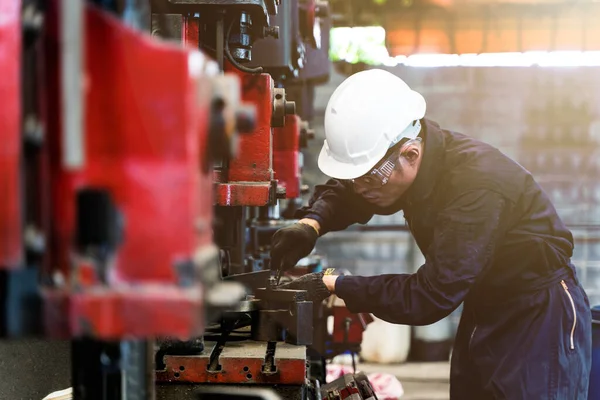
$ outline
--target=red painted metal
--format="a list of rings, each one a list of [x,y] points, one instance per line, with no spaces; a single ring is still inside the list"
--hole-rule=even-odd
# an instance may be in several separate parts
[[[359,399],[360,397],[360,391],[355,387],[347,387],[345,388],[340,390],[339,393],[340,399],[351,399],[356,398],[355,395],[357,395]]]
[[[178,275],[174,267],[178,262],[191,260],[194,254],[212,246],[212,174],[202,173],[202,163],[207,155],[207,130],[211,98],[200,95],[201,85],[209,83],[188,68],[190,52],[174,46],[156,41],[123,25],[121,21],[89,5],[85,11],[85,156],[86,164],[81,170],[66,170],[61,164],[61,148],[54,146],[52,156],[52,186],[55,265],[64,270],[66,266],[73,266],[70,256],[74,236],[76,191],[84,186],[108,190],[124,218],[124,240],[116,251],[109,287],[89,286],[79,293],[47,293],[47,318],[66,308],[70,317],[70,333],[78,335],[89,331],[102,338],[115,338],[125,335],[169,335],[185,337],[198,332],[202,289],[198,283],[186,290],[178,286]],[[46,50],[49,105],[59,99],[57,66],[60,47],[56,29],[50,29]],[[60,144],[59,114],[49,114],[47,124],[49,141]],[[48,327],[52,331],[60,331],[64,324]],[[56,28],[56,21],[49,21],[49,26]]]
[[[358,314],[352,313],[343,305],[333,305],[333,312],[334,322],[332,340],[333,338],[333,343],[347,345],[355,344],[359,346],[362,341],[362,336],[364,331],[369,323],[373,322],[373,318],[368,314]],[[346,320],[350,320],[348,332],[346,334]]]
[[[273,179],[272,154],[272,138],[271,121],[273,110],[274,93],[273,95],[274,84],[273,80],[269,74],[249,74],[238,72],[241,76],[242,86],[242,97],[243,101],[254,105],[256,109],[256,120],[255,129],[249,134],[240,136],[240,140],[238,148],[238,156],[231,160],[228,171],[228,182],[268,182]]]
[[[272,372],[264,372],[262,367],[265,363],[266,343],[246,341],[226,344],[223,351],[219,357],[219,364],[222,368],[218,371],[208,371],[211,351],[215,344],[209,342],[205,344],[206,349],[203,354],[194,356],[164,356],[166,370],[156,372],[156,383],[177,383],[181,384],[200,383],[245,384],[272,384],[305,385],[307,373],[306,362],[306,348],[302,346],[294,346],[283,343],[278,343],[275,353],[275,364],[276,370]]]
[[[270,183],[273,178],[272,155],[273,149],[272,139],[271,118],[273,110],[273,94],[274,84],[270,74],[260,74],[254,75],[238,72],[242,82],[242,100],[255,106],[257,114],[255,128],[250,134],[240,135],[236,157],[230,161],[226,174],[221,175],[221,180],[217,186],[216,205],[262,206],[270,204],[273,197],[271,191],[273,190]]]
[[[251,183],[247,183],[222,183],[217,185],[216,191],[216,204],[223,206],[262,206],[270,204],[271,184],[266,182]]]
[[[44,291],[45,305],[44,320],[48,336],[58,338],[67,338],[84,335],[109,340],[116,340],[126,337],[139,337],[170,336],[185,339],[198,334],[202,329],[204,315],[202,311],[202,292],[194,288],[187,289],[163,285],[144,285],[133,288],[118,288],[94,287],[79,293],[72,293],[66,290]]]
[[[274,128],[273,151],[273,164],[275,173],[275,177],[279,186],[286,188],[286,198],[291,199],[300,197],[301,176],[300,161],[300,153],[301,119],[296,115],[287,115],[285,118],[285,126],[281,128]]]
[[[23,247],[22,239],[21,202],[19,183],[21,136],[21,97],[20,92],[21,34],[21,2],[16,0],[0,0],[0,104],[0,167],[0,269],[14,269],[22,265]]]
[[[215,175],[217,183],[215,203],[221,206],[262,206],[270,204],[273,198],[271,182],[273,178],[273,135],[271,127],[271,118],[273,110],[273,96],[274,82],[269,74],[250,74],[241,72],[226,62],[224,70],[228,73],[236,73],[242,81],[242,102],[254,105],[256,109],[256,118],[255,129],[251,132],[239,136],[238,148],[236,157],[230,161],[227,170]],[[186,45],[198,49],[201,39],[199,18],[190,16],[182,16],[182,42]]]
[[[70,314],[70,330],[74,336],[89,335],[106,339],[117,339],[129,336],[138,337],[161,336],[173,336],[183,338],[188,338],[201,332],[203,316],[202,309],[202,292],[194,288],[186,289],[172,286],[156,285],[144,285],[139,288],[124,288],[116,290],[98,287],[81,294],[72,295]]]
[[[182,15],[182,43],[183,45],[191,48],[198,49],[200,40],[200,29],[199,18],[187,15]]]

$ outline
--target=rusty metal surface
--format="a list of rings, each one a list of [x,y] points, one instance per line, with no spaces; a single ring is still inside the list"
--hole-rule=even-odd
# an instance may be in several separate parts
[[[220,370],[209,371],[210,358],[217,344],[213,342],[205,342],[205,350],[201,355],[191,356],[165,356],[166,369],[157,373],[156,379],[159,384],[171,383],[212,383],[235,384],[274,384],[303,385],[306,381],[306,347],[290,345],[285,343],[277,342],[274,358],[275,371],[267,371],[263,370],[267,353],[267,342],[240,341],[238,342],[228,342],[223,348],[218,359]]]
[[[21,202],[19,181],[20,177],[21,123],[21,95],[20,91],[21,41],[21,2],[13,0],[0,0],[0,76],[0,98],[2,102],[0,109],[0,131],[1,135],[0,158],[0,268],[16,268],[22,265],[22,239]]]

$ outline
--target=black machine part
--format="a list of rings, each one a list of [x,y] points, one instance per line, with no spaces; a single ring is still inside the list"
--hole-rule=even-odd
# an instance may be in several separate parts
[[[279,385],[275,388],[268,386],[263,386],[259,385],[252,387],[248,385],[220,385],[212,384],[194,385],[159,385],[157,388],[156,400],[285,400],[315,400],[320,399],[311,388],[288,385]]]
[[[239,16],[242,12],[249,16],[255,29],[256,36],[260,38],[275,34],[275,29],[269,29],[269,15],[273,15],[277,13],[277,6],[278,0],[151,0],[152,14],[173,14],[188,15],[199,14],[207,20],[216,20],[215,16],[219,13],[224,13],[230,16]]]
[[[254,12],[260,12],[266,21],[267,15],[273,15],[277,13],[279,0],[151,0],[152,13],[169,13],[176,14],[195,13],[203,11],[212,12],[219,9],[230,9],[234,7],[245,9],[250,9]]]
[[[201,400],[225,400],[229,399],[236,400],[279,400],[282,398],[274,392],[268,389],[262,388],[233,387],[221,386],[214,386],[204,386],[198,390],[196,399]]]
[[[74,400],[144,400],[154,398],[154,378],[153,342],[144,340],[129,340],[109,342],[96,340],[88,338],[80,338],[72,341],[72,374],[73,396]]]
[[[248,65],[252,67],[261,67],[278,81],[289,79],[298,76],[299,72],[304,66],[306,62],[306,47],[304,42],[300,33],[300,13],[298,0],[287,0],[282,2],[276,15],[268,17],[270,24],[274,26],[279,26],[279,33],[277,38],[270,38],[266,37],[255,42],[253,48],[253,56]]]
[[[240,302],[236,308],[224,310],[221,314],[221,328],[222,334],[234,330],[249,326],[252,339],[262,341],[284,341],[290,344],[299,345],[311,345],[313,341],[314,304],[306,299],[307,292],[303,290],[292,290],[280,289],[274,284],[270,270],[231,275],[224,278],[225,281],[231,281],[244,284],[250,293],[245,301]]]

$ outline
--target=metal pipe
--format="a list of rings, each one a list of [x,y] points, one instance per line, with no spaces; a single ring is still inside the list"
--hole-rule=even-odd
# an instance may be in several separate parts
[[[85,163],[85,148],[84,125],[83,117],[85,108],[83,92],[83,41],[85,36],[84,25],[84,8],[86,3],[80,0],[62,0],[60,10],[60,32],[62,45],[61,50],[61,98],[62,134],[62,164],[67,169],[76,170],[82,168]]]

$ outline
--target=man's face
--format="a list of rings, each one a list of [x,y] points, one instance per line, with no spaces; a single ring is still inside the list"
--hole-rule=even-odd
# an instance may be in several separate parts
[[[414,140],[406,143],[397,150],[383,159],[369,172],[353,181],[355,192],[362,196],[368,202],[380,207],[386,207],[390,206],[398,200],[408,189],[415,180],[421,162],[423,146],[420,141]]]

